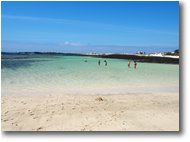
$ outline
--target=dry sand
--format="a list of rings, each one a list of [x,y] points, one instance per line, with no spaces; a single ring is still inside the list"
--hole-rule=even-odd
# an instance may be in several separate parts
[[[29,95],[15,96],[12,95],[8,96],[2,96],[2,100],[1,123],[2,131],[179,131],[179,94],[144,94],[138,95],[130,94],[128,95],[115,95],[93,96],[82,96],[74,95],[76,96],[66,95],[43,95],[39,96],[35,95],[33,96]]]

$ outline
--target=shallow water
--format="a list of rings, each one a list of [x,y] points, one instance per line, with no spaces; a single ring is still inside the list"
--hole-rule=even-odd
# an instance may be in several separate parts
[[[164,64],[146,63],[137,63],[137,69],[133,69],[133,63],[132,61],[130,70],[127,65],[129,61],[120,59],[106,59],[108,63],[106,67],[103,62],[105,59],[101,59],[101,64],[99,67],[98,62],[99,58],[96,58],[84,56],[75,56],[53,55],[39,55],[35,54],[31,55],[23,55],[13,54],[9,55],[3,54],[2,56],[1,67],[2,95],[17,94],[82,94],[86,95],[91,94],[112,94],[149,93],[157,93],[161,92],[168,93],[178,93],[179,89],[179,65]]]

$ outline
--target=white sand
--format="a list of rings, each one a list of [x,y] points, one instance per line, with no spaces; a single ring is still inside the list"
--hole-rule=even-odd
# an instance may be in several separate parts
[[[73,96],[69,95],[65,96],[55,95],[40,96],[34,95],[35,96],[28,95],[12,96],[2,96],[2,118],[1,122],[2,126],[2,131],[179,131],[179,94],[148,94],[144,95],[140,94],[138,95],[132,94],[130,95],[116,95],[94,96],[87,96],[79,95]]]

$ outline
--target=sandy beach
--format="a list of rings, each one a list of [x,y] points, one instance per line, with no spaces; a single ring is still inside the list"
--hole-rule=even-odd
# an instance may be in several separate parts
[[[83,95],[39,95],[10,95],[2,96],[1,109],[2,107],[1,117],[2,131],[179,131],[179,95],[173,93],[171,94],[138,94],[116,95],[102,95],[104,96],[96,95],[91,96]]]
[[[179,34],[180,5],[178,1],[172,2],[106,2],[82,2],[15,2],[2,1],[2,15],[1,62],[1,131],[110,131],[179,131],[180,127],[179,111],[180,73],[180,56],[182,56],[180,47]]]

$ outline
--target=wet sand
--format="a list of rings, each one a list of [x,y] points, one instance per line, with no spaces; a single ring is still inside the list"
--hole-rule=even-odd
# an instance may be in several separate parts
[[[96,95],[92,96],[82,95],[38,95],[12,95],[2,96],[1,105],[2,110],[1,113],[1,123],[2,131],[179,131],[179,94],[172,94],[139,94],[117,95]]]

